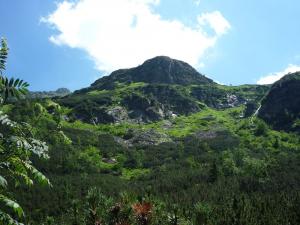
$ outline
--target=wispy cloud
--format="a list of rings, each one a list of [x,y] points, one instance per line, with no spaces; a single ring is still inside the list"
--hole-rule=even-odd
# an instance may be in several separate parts
[[[222,35],[226,33],[231,27],[231,26],[229,23],[223,16],[219,11],[215,11],[210,13],[205,13],[199,16],[198,15],[198,20],[199,24],[203,26],[207,24],[214,30],[217,35]]]
[[[159,4],[159,0],[82,0],[75,3],[66,0],[57,5],[57,9],[42,20],[58,31],[58,34],[50,37],[50,41],[57,45],[64,45],[74,48],[79,48],[84,50],[92,57],[98,70],[111,71],[118,68],[122,68],[131,67],[141,63],[147,59],[159,55],[165,55],[186,61],[194,66],[201,65],[201,60],[207,50],[215,45],[218,39],[230,29],[230,24],[219,11],[209,13],[205,13],[198,16],[198,22],[199,26],[195,28],[184,25],[181,21],[163,19],[158,13],[154,12],[154,6]],[[214,31],[214,34],[208,35],[205,28],[208,24]]]
[[[268,75],[261,77],[257,82],[257,84],[271,84],[282,78],[285,75],[289,73],[293,73],[299,71],[300,71],[300,65],[297,65],[289,64],[287,68],[280,72],[272,73]]]

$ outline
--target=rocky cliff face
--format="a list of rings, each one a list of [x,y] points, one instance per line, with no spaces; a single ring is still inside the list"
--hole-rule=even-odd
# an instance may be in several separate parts
[[[300,72],[296,72],[298,73],[289,74],[284,77],[280,80],[275,83],[271,88],[269,92],[262,102],[261,108],[259,112],[259,116],[276,129],[280,130],[295,131],[300,131]]]

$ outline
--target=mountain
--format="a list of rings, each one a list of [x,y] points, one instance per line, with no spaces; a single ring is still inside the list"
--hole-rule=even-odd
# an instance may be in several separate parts
[[[164,119],[168,119],[182,115],[189,115],[201,111],[203,108],[208,107],[219,109],[229,108],[245,104],[250,101],[259,102],[268,90],[268,87],[256,85],[230,86],[219,85],[208,78],[202,75],[187,63],[164,56],[160,56],[148,60],[141,65],[131,69],[122,69],[111,73],[111,75],[101,78],[93,83],[90,87],[79,90],[70,95],[58,100],[60,104],[72,109],[72,111],[69,116],[72,121],[78,119],[86,122],[96,124],[101,123],[132,122],[136,123],[158,121]]]
[[[166,56],[157,56],[157,57],[150,59],[146,61],[141,65],[137,67],[129,69],[123,69],[113,72],[110,76],[101,78],[93,83],[91,87],[106,87],[110,84],[116,81],[121,82],[141,82],[153,84],[176,84],[181,85],[200,84],[204,84],[213,83],[213,81],[196,71],[193,67],[186,63],[182,61],[176,60]]]
[[[274,84],[267,95],[262,101],[262,105],[259,111],[259,117],[261,118],[278,130],[296,131],[300,132],[300,72],[296,72],[285,76]]]
[[[71,93],[71,91],[69,89],[65,88],[59,88],[55,91],[32,91],[28,93],[26,97],[29,98],[48,98],[59,97],[63,97]]]

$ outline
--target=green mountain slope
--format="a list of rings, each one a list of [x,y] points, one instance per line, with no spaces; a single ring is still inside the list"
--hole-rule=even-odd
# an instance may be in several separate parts
[[[160,224],[169,224],[167,215],[172,216],[176,215],[179,219],[187,224],[198,224],[196,221],[200,214],[210,223],[219,225],[236,223],[249,225],[256,224],[261,225],[265,224],[282,225],[287,223],[296,225],[299,220],[299,176],[300,138],[296,135],[272,130],[260,120],[239,117],[244,112],[245,105],[224,109],[205,108],[198,113],[145,124],[129,123],[115,123],[94,125],[77,120],[72,122],[65,119],[71,109],[55,107],[55,103],[49,100],[43,100],[38,102],[25,101],[6,109],[15,120],[27,122],[35,126],[34,132],[50,145],[50,160],[44,161],[34,160],[36,166],[50,178],[54,188],[36,187],[32,190],[16,187],[19,202],[24,206],[32,224],[52,223],[61,225],[82,224],[89,218],[90,196],[88,190],[92,187],[96,187],[105,195],[100,198],[97,208],[104,221],[111,222],[109,215],[114,204],[121,204],[121,209],[125,209],[141,199],[152,204],[156,213],[154,218],[160,219]]]
[[[267,86],[247,85],[236,87],[219,85],[199,73],[186,63],[166,57],[157,57],[146,61],[140,66],[131,69],[114,71],[111,75],[102,78],[98,80],[89,87],[75,92],[60,100],[59,103],[72,109],[72,113],[69,115],[71,119],[78,119],[92,124],[122,122],[150,122],[173,118],[182,115],[189,115],[193,113],[199,112],[206,106],[219,109],[234,107],[245,104],[252,101],[257,102],[263,97],[268,90]]]

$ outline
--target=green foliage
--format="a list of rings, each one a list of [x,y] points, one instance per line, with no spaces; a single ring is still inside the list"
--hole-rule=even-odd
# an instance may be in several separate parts
[[[134,169],[130,169],[124,168],[122,171],[122,178],[129,180],[135,178],[137,178],[144,175],[148,174],[151,171],[148,169],[138,169],[140,168]]]
[[[106,218],[108,213],[107,212],[108,208],[112,207],[112,199],[108,198],[101,193],[99,189],[93,188],[88,191],[87,198],[87,208],[86,225],[89,225],[102,224]]]
[[[8,54],[8,48],[6,40],[3,37],[1,40],[0,56],[0,71],[2,76],[2,72],[6,69],[6,62]]]
[[[258,120],[255,121],[256,125],[255,123],[256,126],[255,131],[255,135],[260,136],[266,135],[268,130],[268,127],[267,127],[266,123],[261,120],[256,119]]]
[[[45,142],[35,139],[32,131],[32,127],[27,123],[19,123],[10,119],[9,116],[2,112],[3,105],[1,103],[0,108],[0,187],[0,204],[0,217],[0,223],[9,225],[20,224],[14,217],[22,220],[24,216],[23,208],[11,197],[13,196],[10,192],[10,188],[13,183],[16,187],[23,183],[28,186],[32,186],[35,180],[36,181],[42,184],[50,185],[49,180],[38,170],[32,165],[31,157],[34,156],[45,159],[48,159],[48,147]],[[1,42],[0,59],[0,69],[1,73],[0,78],[0,85],[1,101],[4,97],[4,102],[10,97],[20,97],[21,94],[25,94],[28,84],[18,79],[14,80],[14,78],[9,79],[3,76],[2,74],[5,69],[5,67],[8,51],[6,42],[3,38]],[[14,213],[10,214],[9,208]]]
[[[1,95],[4,97],[4,101],[5,101],[10,97],[16,97],[18,98],[22,95],[20,94],[25,95],[27,92],[27,88],[29,85],[29,84],[19,79],[14,80],[14,78],[9,79],[6,77],[1,76],[0,79],[0,89],[2,93]]]
[[[195,206],[195,213],[194,224],[197,225],[201,225],[210,224],[211,222],[210,220],[209,222],[210,215],[212,212],[211,206],[206,203],[197,202]]]
[[[19,98],[21,95],[25,95],[27,92],[27,88],[29,85],[28,83],[23,81],[23,80],[11,78],[10,79],[4,76],[3,73],[5,71],[6,67],[6,61],[8,53],[8,48],[6,42],[6,40],[2,38],[1,40],[0,59],[0,92],[4,102],[10,97],[15,97]]]

